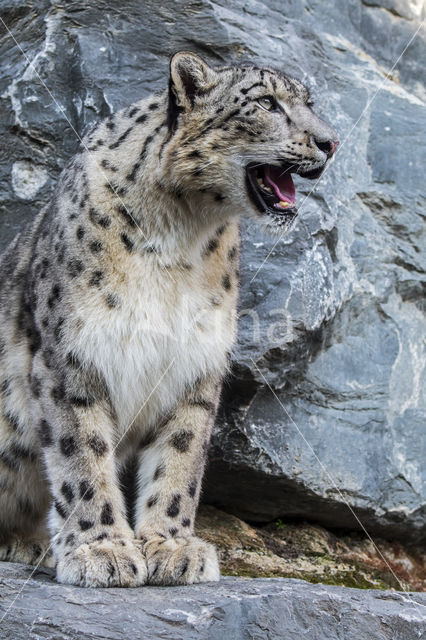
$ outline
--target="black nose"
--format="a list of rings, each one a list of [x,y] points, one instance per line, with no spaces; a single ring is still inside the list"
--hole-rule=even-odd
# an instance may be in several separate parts
[[[321,141],[317,139],[314,138],[314,141],[317,147],[327,155],[327,157],[331,157],[334,153],[339,143],[339,141],[334,141],[330,140],[326,141]]]

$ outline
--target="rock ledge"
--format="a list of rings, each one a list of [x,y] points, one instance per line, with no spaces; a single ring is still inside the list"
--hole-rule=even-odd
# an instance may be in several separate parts
[[[7,613],[0,625],[0,639],[84,640],[141,638],[179,640],[226,638],[230,640],[275,639],[298,640],[302,637],[317,640],[336,638],[343,640],[418,640],[425,631],[426,594],[364,590],[310,584],[300,580],[224,578],[218,583],[175,588],[107,589],[84,589],[56,584],[49,570],[38,570],[32,575],[33,567],[15,564],[0,563],[0,619]]]

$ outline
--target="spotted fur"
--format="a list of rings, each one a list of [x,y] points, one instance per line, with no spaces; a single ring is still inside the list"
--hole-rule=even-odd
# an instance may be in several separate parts
[[[239,242],[237,217],[242,213],[262,219],[247,195],[244,170],[248,162],[296,158],[304,168],[313,168],[325,160],[312,138],[329,132],[306,104],[309,95],[303,85],[275,71],[248,66],[213,69],[195,55],[182,52],[172,58],[168,90],[141,101],[101,122],[86,138],[61,175],[52,197],[32,223],[22,230],[1,257],[0,270],[0,558],[38,563],[49,546],[48,525],[59,581],[86,586],[133,586],[143,584],[180,584],[219,579],[215,548],[194,536],[194,522],[209,439],[224,374],[235,337]],[[128,519],[118,475],[131,458],[135,460],[137,487],[133,523]],[[289,114],[278,118],[260,108],[258,98],[266,93],[278,96]]]

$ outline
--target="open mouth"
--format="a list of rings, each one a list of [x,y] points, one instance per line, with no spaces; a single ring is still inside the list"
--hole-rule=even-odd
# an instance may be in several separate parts
[[[261,213],[272,215],[276,217],[280,215],[289,219],[295,217],[298,213],[296,205],[296,192],[292,176],[293,173],[309,179],[315,179],[319,177],[323,171],[324,167],[304,172],[298,171],[298,164],[283,163],[279,166],[265,164],[251,163],[246,168],[246,173],[248,190],[252,200]]]

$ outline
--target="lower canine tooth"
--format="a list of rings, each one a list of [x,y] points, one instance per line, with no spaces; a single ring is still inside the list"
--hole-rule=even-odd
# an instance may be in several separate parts
[[[281,207],[286,208],[290,206],[290,203],[285,201],[280,201],[279,203]]]

